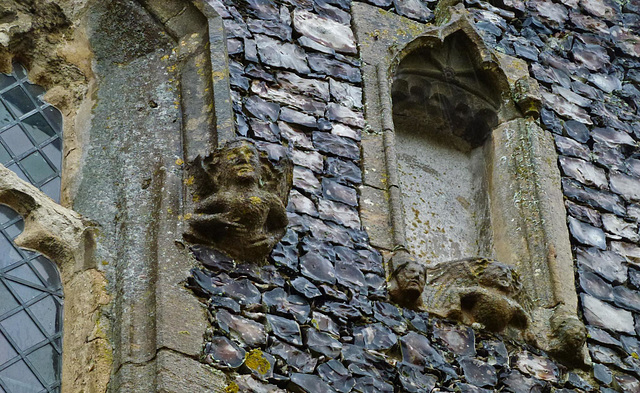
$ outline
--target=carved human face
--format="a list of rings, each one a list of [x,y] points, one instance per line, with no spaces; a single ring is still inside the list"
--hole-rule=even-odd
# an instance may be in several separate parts
[[[396,277],[399,289],[409,297],[418,297],[423,291],[426,280],[425,267],[415,261],[411,261],[400,267]]]
[[[258,180],[260,167],[259,154],[255,147],[246,142],[243,142],[229,149],[222,157],[221,162],[222,166],[221,170],[223,171],[222,175],[231,178],[242,180],[251,180],[256,181]]]

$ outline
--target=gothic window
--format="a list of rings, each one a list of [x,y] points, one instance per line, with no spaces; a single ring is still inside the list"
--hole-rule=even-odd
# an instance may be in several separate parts
[[[16,247],[13,241],[24,229],[23,220],[16,212],[0,204],[0,393],[35,392],[60,392],[60,382],[62,338],[62,287],[58,271],[55,265],[41,254]],[[17,173],[19,177],[37,187],[57,202],[60,197],[60,182],[62,147],[62,117],[60,111],[40,99],[45,90],[28,82],[25,69],[18,64],[14,64],[12,75],[0,74],[0,163]]]

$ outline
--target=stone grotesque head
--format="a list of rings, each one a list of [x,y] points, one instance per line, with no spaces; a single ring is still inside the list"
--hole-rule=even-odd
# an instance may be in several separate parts
[[[401,250],[394,253],[389,262],[392,269],[389,285],[389,292],[392,298],[396,303],[413,308],[418,308],[421,303],[420,298],[426,282],[426,271],[425,266],[419,263],[411,254],[404,250]]]
[[[275,245],[285,233],[288,222],[285,209],[292,180],[292,164],[286,156],[275,162],[270,161],[266,154],[259,151],[251,140],[237,139],[227,143],[203,159],[197,158],[189,167],[193,178],[193,197],[195,205],[194,213],[189,221],[191,231],[184,236],[190,242],[208,245],[226,253],[236,259],[257,262],[263,261]]]

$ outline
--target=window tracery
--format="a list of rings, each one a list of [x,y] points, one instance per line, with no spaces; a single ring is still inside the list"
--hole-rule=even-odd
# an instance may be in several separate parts
[[[13,241],[24,230],[24,222],[18,213],[6,206],[0,204],[0,392],[58,392],[60,388],[62,337],[62,315],[63,297],[61,280],[55,264],[41,254],[17,247]],[[45,90],[28,82],[25,68],[14,63],[12,75],[0,74],[0,163],[15,172],[21,179],[31,183],[57,202],[60,197],[60,180],[62,156],[62,116],[58,110],[40,99]]]

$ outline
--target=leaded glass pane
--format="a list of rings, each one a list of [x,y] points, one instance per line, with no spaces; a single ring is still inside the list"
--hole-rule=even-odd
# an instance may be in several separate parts
[[[62,320],[62,291],[60,279],[56,266],[45,257],[35,252],[17,248],[13,241],[24,229],[23,221],[17,213],[6,206],[0,205],[0,393],[60,392]],[[11,76],[0,74],[0,162],[24,180],[30,182],[52,198],[57,201],[60,194],[60,175],[62,156],[62,116],[59,111],[40,99],[44,92],[42,88],[27,81],[26,72],[20,65],[14,64],[14,72]]]

